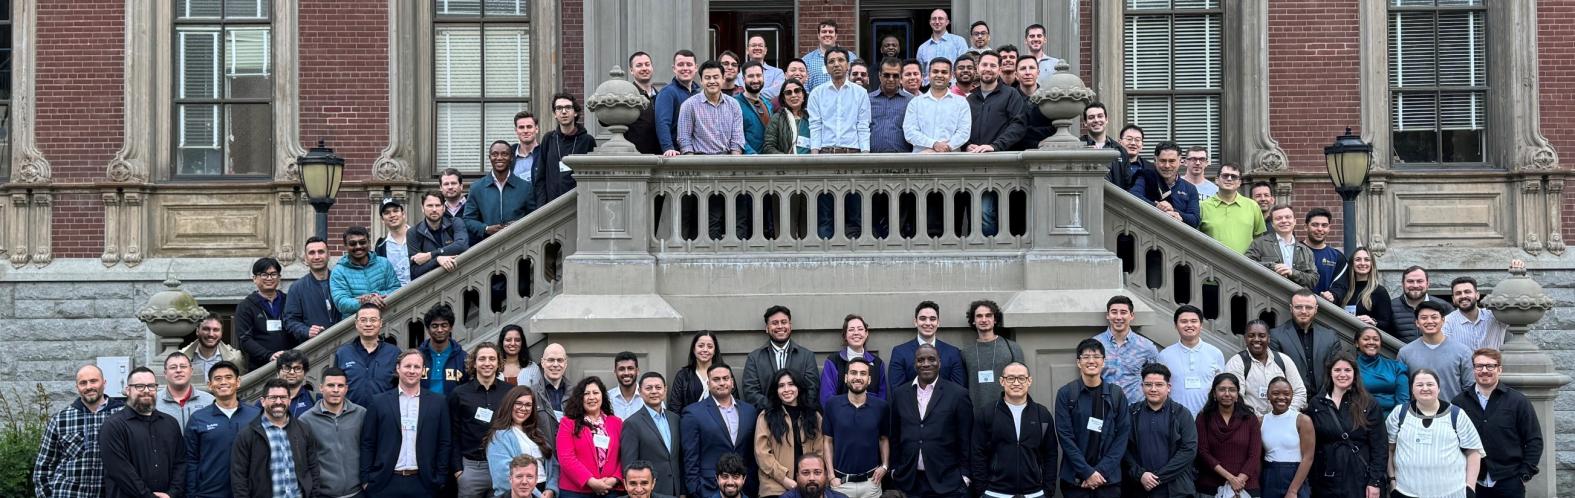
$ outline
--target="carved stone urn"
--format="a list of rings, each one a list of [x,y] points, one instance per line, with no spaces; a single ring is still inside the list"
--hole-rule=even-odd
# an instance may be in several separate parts
[[[1083,113],[1085,105],[1094,99],[1096,93],[1084,83],[1070,68],[1065,61],[1060,61],[1055,68],[1055,74],[1048,78],[1029,99],[1045,117],[1051,120],[1055,130],[1053,134],[1040,142],[1039,150],[1079,148],[1083,146],[1082,141],[1068,130]]]
[[[179,288],[182,282],[170,276],[164,283],[166,289],[152,295],[136,316],[157,338],[161,350],[156,357],[160,361],[170,353],[178,349],[183,338],[195,330],[200,320],[208,314],[207,310],[198,304],[194,296]]]
[[[599,147],[597,152],[603,154],[638,154],[636,147],[623,136],[629,125],[638,119],[642,111],[652,104],[649,100],[634,83],[625,79],[625,74],[617,65],[609,71],[609,79],[600,84],[586,102],[586,108],[596,115],[597,120],[604,124],[613,135],[607,143]]]

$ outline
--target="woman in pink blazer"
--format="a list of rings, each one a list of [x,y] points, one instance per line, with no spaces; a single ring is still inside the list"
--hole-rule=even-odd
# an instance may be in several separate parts
[[[559,478],[560,496],[564,498],[599,498],[622,493],[619,453],[622,421],[613,414],[610,404],[605,402],[606,387],[598,377],[592,376],[580,381],[563,402],[564,415],[560,422],[557,437],[558,458],[560,466]]]

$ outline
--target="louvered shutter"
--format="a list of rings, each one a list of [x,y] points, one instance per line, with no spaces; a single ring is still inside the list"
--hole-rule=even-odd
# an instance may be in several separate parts
[[[531,78],[532,50],[529,25],[521,23],[528,16],[529,6],[527,0],[434,0],[439,23],[434,31],[434,92],[436,99],[436,169],[454,168],[467,172],[479,173],[487,170],[486,150],[494,140],[517,141],[513,131],[513,115],[529,106]],[[538,117],[538,123],[544,132],[551,120]]]
[[[1172,140],[1182,147],[1201,146],[1208,148],[1213,156],[1218,157],[1220,146],[1221,96],[1223,85],[1223,21],[1218,0],[1126,0],[1124,79],[1127,121],[1145,129],[1145,156],[1161,141]]]

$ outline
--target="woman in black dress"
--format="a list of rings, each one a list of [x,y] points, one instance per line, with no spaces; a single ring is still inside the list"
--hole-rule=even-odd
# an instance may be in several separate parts
[[[1381,414],[1375,401],[1363,386],[1356,362],[1348,353],[1340,353],[1325,366],[1330,382],[1309,402],[1308,413],[1313,422],[1316,438],[1315,460],[1309,478],[1313,498],[1379,498],[1386,484],[1387,438]]]
[[[706,373],[712,365],[719,362],[719,343],[715,334],[709,331],[700,331],[693,337],[686,367],[681,367],[670,379],[666,409],[681,414],[686,406],[709,396],[708,384],[705,380]]]

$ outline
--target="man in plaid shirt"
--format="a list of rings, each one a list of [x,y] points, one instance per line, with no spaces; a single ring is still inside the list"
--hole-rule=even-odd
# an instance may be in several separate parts
[[[99,448],[100,430],[105,418],[125,408],[121,401],[104,396],[104,378],[100,369],[93,365],[85,365],[76,372],[76,388],[80,398],[50,418],[47,424],[32,474],[36,496],[47,498],[97,498],[101,496],[103,480],[103,463]]]

